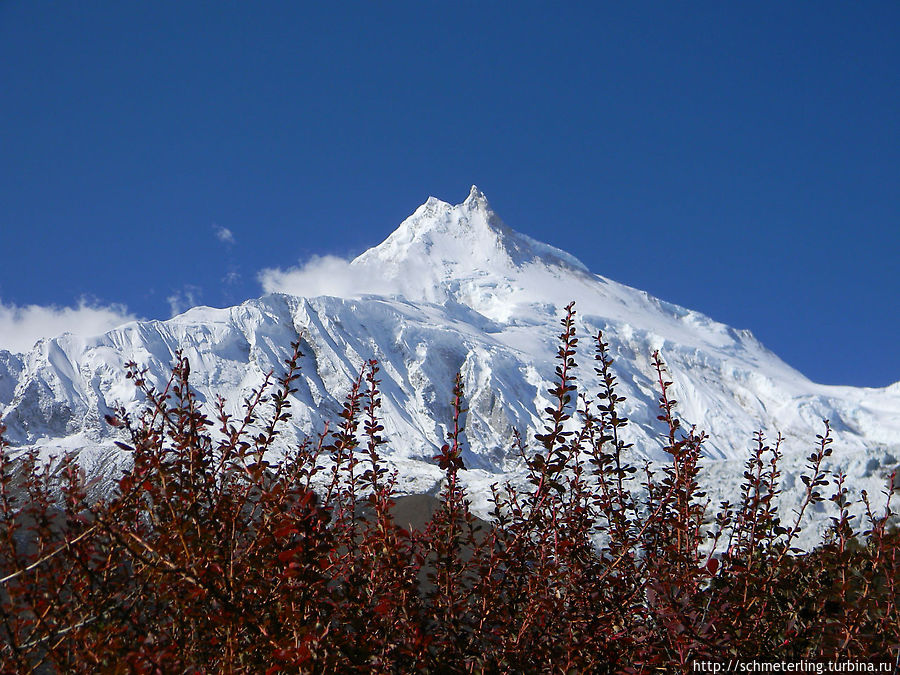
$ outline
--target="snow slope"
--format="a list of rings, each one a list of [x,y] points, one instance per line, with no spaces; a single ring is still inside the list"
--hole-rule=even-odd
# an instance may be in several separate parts
[[[430,460],[446,435],[452,377],[460,370],[468,397],[466,472],[478,503],[483,503],[486,485],[521,470],[510,448],[513,427],[530,439],[540,424],[536,413],[546,406],[562,307],[576,300],[581,355],[578,384],[590,394],[599,388],[591,363],[593,346],[589,337],[602,329],[611,347],[630,425],[630,438],[645,458],[660,458],[651,352],[660,348],[671,372],[681,417],[708,430],[709,482],[715,499],[733,494],[742,472],[740,467],[755,429],[786,436],[786,487],[795,486],[788,503],[800,493],[798,473],[826,417],[837,433],[832,465],[848,472],[852,486],[877,494],[900,459],[900,383],[878,390],[815,384],[764,348],[752,335],[595,274],[569,254],[513,231],[493,212],[483,194],[474,187],[465,202],[454,206],[430,197],[383,242],[350,262],[350,273],[381,280],[393,293],[352,297],[302,297],[273,293],[228,309],[195,308],[168,321],[134,322],[94,337],[63,336],[38,342],[26,355],[0,351],[0,410],[12,444],[22,447],[36,445],[51,453],[64,449],[78,450],[87,465],[99,467],[118,458],[112,447],[113,433],[101,420],[118,403],[135,410],[142,404],[124,375],[123,364],[131,359],[149,368],[151,378],[162,384],[179,347],[191,361],[193,385],[207,402],[219,394],[237,403],[273,369],[278,371],[293,339],[302,338],[304,354],[291,434],[313,433],[338,411],[350,380],[369,357],[379,359],[384,393],[384,418],[391,454],[407,490],[431,490],[441,476]]]

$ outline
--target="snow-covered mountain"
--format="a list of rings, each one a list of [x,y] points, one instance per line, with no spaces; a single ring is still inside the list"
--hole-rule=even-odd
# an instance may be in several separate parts
[[[273,293],[228,309],[195,308],[167,321],[132,322],[97,337],[66,335],[40,341],[25,355],[0,351],[0,412],[14,446],[77,450],[89,466],[114,458],[113,433],[101,420],[118,403],[135,410],[142,404],[122,367],[130,359],[148,367],[151,379],[164,383],[178,347],[190,358],[194,388],[209,402],[219,393],[236,404],[273,369],[279,370],[293,339],[302,338],[304,356],[291,433],[314,433],[339,410],[350,381],[369,357],[381,362],[385,425],[392,457],[408,490],[431,490],[441,476],[430,460],[445,438],[453,375],[462,372],[468,399],[466,473],[477,498],[482,487],[520,468],[510,449],[513,427],[530,439],[539,426],[538,412],[546,406],[562,307],[575,299],[582,354],[578,385],[590,393],[598,390],[589,336],[602,329],[611,346],[634,447],[651,459],[658,454],[657,394],[649,355],[660,348],[673,378],[681,417],[708,430],[710,484],[716,496],[731,493],[740,479],[740,467],[755,429],[786,436],[785,488],[800,484],[797,473],[828,417],[837,435],[832,465],[848,471],[852,486],[879,493],[889,472],[900,463],[900,383],[878,390],[815,384],[767,350],[752,335],[595,274],[572,255],[513,231],[493,212],[483,194],[474,187],[466,200],[455,206],[430,197],[382,243],[350,262],[349,273],[373,281],[380,295],[305,297]]]

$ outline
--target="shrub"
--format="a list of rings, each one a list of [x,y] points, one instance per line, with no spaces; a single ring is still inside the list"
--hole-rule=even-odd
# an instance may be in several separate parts
[[[147,408],[135,419],[121,411],[106,421],[122,430],[133,464],[101,500],[90,499],[97,487],[70,456],[51,469],[32,452],[14,460],[0,432],[0,662],[3,672],[433,672],[637,672],[663,668],[688,671],[700,659],[899,659],[900,650],[897,592],[898,537],[885,526],[892,511],[876,516],[863,492],[868,524],[863,533],[855,529],[844,475],[830,476],[821,468],[833,444],[828,422],[809,457],[805,496],[791,523],[782,523],[777,508],[781,443],[756,435],[737,500],[713,511],[698,482],[705,434],[680,425],[663,361],[653,354],[660,395],[659,415],[668,462],[661,470],[633,466],[607,343],[600,332],[593,339],[601,392],[577,395],[574,308],[569,304],[562,322],[556,379],[534,451],[517,437],[528,486],[493,485],[491,521],[476,519],[461,481],[464,392],[460,376],[453,385],[453,428],[435,460],[446,474],[437,507],[423,528],[405,528],[393,518],[397,481],[384,462],[377,362],[369,361],[351,387],[336,425],[278,454],[279,425],[287,420],[300,351],[297,343],[282,378],[264,385],[244,402],[242,416],[233,418],[220,398],[214,421],[204,415],[189,385],[190,363],[179,354],[166,389],[155,391],[136,364],[127,364],[127,375],[146,396]],[[836,514],[825,540],[808,554],[795,546],[805,513],[831,485]]]

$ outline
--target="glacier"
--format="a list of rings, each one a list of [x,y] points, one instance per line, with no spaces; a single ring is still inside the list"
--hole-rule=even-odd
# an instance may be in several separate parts
[[[826,417],[831,420],[835,441],[829,468],[846,472],[851,490],[879,494],[900,462],[900,383],[878,389],[815,384],[764,347],[753,335],[591,272],[575,256],[514,231],[493,211],[483,193],[473,186],[467,198],[456,206],[431,197],[382,242],[351,261],[342,272],[366,283],[346,283],[342,296],[270,293],[229,308],[196,307],[166,321],[134,321],[97,336],[64,335],[39,341],[25,354],[0,351],[0,414],[15,451],[36,447],[46,457],[74,451],[88,470],[112,472],[126,460],[114,444],[120,432],[105,424],[104,417],[120,405],[135,413],[144,402],[124,373],[129,360],[147,368],[150,383],[164,385],[178,349],[191,361],[191,382],[210,414],[217,394],[237,405],[273,371],[280,372],[293,340],[300,340],[303,355],[287,439],[316,433],[337,414],[352,380],[369,358],[379,360],[388,460],[397,470],[402,491],[435,492],[442,476],[431,459],[445,439],[450,415],[450,395],[454,373],[461,372],[467,399],[465,475],[476,510],[487,511],[488,485],[521,476],[522,462],[511,449],[514,428],[530,440],[541,426],[539,414],[548,404],[563,306],[575,300],[579,338],[578,388],[589,395],[599,391],[599,378],[593,373],[593,336],[601,329],[609,344],[629,426],[625,435],[640,460],[663,461],[651,353],[659,349],[670,372],[680,418],[707,431],[705,483],[713,501],[735,497],[754,432],[761,429],[771,438],[783,434],[785,508],[797,503],[801,494],[800,472]]]

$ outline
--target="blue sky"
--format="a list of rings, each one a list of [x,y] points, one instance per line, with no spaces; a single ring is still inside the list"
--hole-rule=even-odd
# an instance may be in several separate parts
[[[165,318],[191,303],[227,306],[260,294],[259,270],[294,265],[314,255],[352,256],[379,242],[431,194],[456,204],[476,182],[511,227],[576,254],[594,271],[755,333],[769,348],[810,377],[826,383],[883,386],[900,379],[897,336],[900,331],[900,137],[900,4],[895,2],[625,3],[461,2],[59,2],[7,0],[0,5],[0,346],[64,326],[87,331],[126,316]]]

